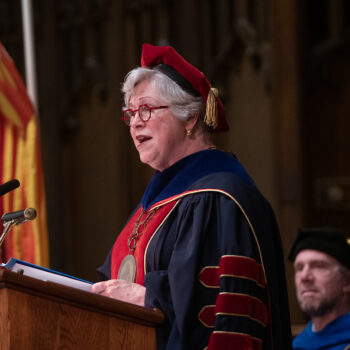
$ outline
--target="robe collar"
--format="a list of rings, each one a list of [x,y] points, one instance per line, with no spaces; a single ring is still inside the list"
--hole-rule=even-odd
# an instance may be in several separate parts
[[[180,160],[162,172],[156,171],[145,191],[141,201],[142,206],[146,210],[151,206],[156,203],[163,200],[186,191],[194,182],[210,174],[221,172],[230,172],[241,178],[241,179],[254,185],[253,181],[233,154],[211,149],[198,152],[190,155]]]

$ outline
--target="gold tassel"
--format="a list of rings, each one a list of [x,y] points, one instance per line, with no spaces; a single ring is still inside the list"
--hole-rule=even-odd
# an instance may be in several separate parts
[[[219,94],[218,89],[211,87],[208,93],[208,95],[206,105],[206,113],[204,118],[204,122],[210,127],[214,128],[215,130],[218,124],[218,103],[217,99]]]

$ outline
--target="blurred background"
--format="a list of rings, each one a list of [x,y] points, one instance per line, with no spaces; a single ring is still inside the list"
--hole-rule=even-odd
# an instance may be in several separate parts
[[[329,225],[350,231],[350,166],[348,160],[350,144],[349,134],[350,88],[350,2],[344,0],[44,0],[32,0],[38,104],[42,159],[46,194],[50,268],[92,281],[96,281],[95,269],[100,266],[132,210],[137,205],[153,171],[140,163],[129,136],[128,128],[120,122],[122,102],[120,87],[125,74],[140,63],[141,45],[145,42],[157,45],[171,45],[190,62],[204,72],[213,85],[219,89],[230,122],[230,131],[215,138],[219,148],[232,151],[245,166],[275,210],[286,256],[299,227]],[[21,7],[21,0],[0,0],[0,40],[14,61],[24,80],[25,75]],[[306,321],[295,300],[292,268],[286,260],[289,294],[293,324]]]

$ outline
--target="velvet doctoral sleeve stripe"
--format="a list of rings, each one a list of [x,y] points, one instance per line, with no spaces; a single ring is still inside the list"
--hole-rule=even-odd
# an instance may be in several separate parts
[[[220,260],[219,266],[207,266],[202,269],[199,275],[200,282],[207,287],[219,287],[220,283],[220,277],[233,277],[250,279],[258,285],[265,288],[266,282],[264,272],[262,268],[261,264],[259,264],[253,259],[247,257],[237,256],[231,256],[227,255],[221,257]]]
[[[207,327],[215,327],[215,316],[237,316],[249,318],[251,320],[259,323],[266,328],[268,321],[268,316],[266,306],[260,299],[244,294],[222,292],[218,296],[215,305],[207,305],[203,307],[198,316],[201,322]]]

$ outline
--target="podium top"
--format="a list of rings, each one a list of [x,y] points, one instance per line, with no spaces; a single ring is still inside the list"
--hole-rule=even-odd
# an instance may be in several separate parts
[[[0,293],[2,289],[15,290],[23,293],[35,295],[47,299],[53,300],[103,314],[148,326],[156,326],[164,322],[164,314],[158,309],[151,309],[99,295],[47,281],[43,281],[26,276],[20,274],[0,267]]]

